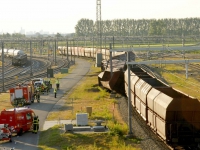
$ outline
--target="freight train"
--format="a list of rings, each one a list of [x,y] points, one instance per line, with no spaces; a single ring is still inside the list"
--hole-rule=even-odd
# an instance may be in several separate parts
[[[58,46],[58,53],[61,55],[68,55],[66,54],[71,55],[81,56],[85,57],[94,58],[96,57],[96,53],[99,52],[103,53],[102,54],[102,58],[105,59],[109,59],[110,55],[110,53],[108,49],[103,49],[100,51],[99,49],[93,48],[76,47],[68,47],[68,50],[67,47],[63,46]],[[114,52],[113,55],[114,56],[119,54],[119,52]]]
[[[26,52],[25,54],[23,50],[11,49],[4,49],[4,57],[7,57],[12,59],[12,65],[17,66],[21,66],[26,64],[27,62],[27,56]],[[0,49],[0,57],[2,54],[2,49]]]
[[[200,103],[198,99],[194,98],[183,93],[177,90],[158,79],[146,71],[146,69],[142,69],[142,67],[137,65],[131,65],[130,74],[130,96],[132,107],[136,109],[139,114],[146,122],[149,127],[161,138],[165,141],[170,144],[175,143],[180,143],[189,144],[193,143],[197,145],[200,143]],[[113,68],[112,77],[111,75],[109,66],[108,66],[102,62],[103,66],[102,65],[103,71],[98,75],[99,85],[104,87],[110,90],[115,92],[120,93],[128,97],[128,72],[126,65],[115,65],[121,61],[115,59],[112,64]]]

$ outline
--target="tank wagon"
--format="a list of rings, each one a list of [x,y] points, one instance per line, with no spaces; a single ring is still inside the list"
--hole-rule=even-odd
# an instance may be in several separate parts
[[[9,49],[4,49],[4,55],[7,56],[8,50]],[[0,49],[0,55],[2,55],[2,49]]]
[[[17,56],[18,55],[23,55],[24,53],[24,51],[15,49],[4,49],[4,56],[9,57]],[[0,55],[2,55],[2,48],[0,51]]]
[[[26,64],[27,62],[27,54],[20,54],[22,55],[17,55],[12,57],[12,65],[17,66],[21,66]]]
[[[7,57],[12,57],[20,55],[23,55],[24,53],[24,51],[15,49],[8,49],[7,53]]]
[[[133,106],[141,116],[147,123],[155,132],[157,134],[168,143],[187,143],[200,142],[200,102],[196,99],[185,94],[167,85],[161,81],[153,77],[146,72],[140,68],[135,65],[131,70],[131,78],[130,76],[131,83],[130,88],[131,86],[131,101]],[[128,71],[126,71],[124,76],[125,86],[125,92],[128,96]]]

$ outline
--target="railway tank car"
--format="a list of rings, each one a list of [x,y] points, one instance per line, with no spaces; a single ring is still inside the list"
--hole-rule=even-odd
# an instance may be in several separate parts
[[[7,56],[8,51],[9,50],[5,48],[4,51],[3,51],[5,56]],[[0,49],[0,57],[2,54],[2,49]]]
[[[187,144],[200,144],[200,103],[198,99],[194,98],[183,93],[171,87],[165,83],[155,77],[139,66],[135,65],[131,65],[130,83],[131,101],[132,105],[147,124],[154,132],[156,134],[169,144],[174,143]],[[123,94],[128,97],[128,75],[127,66],[122,69],[116,69],[117,65],[112,66],[116,68],[113,70],[120,70],[123,73],[120,73],[120,78],[114,75],[116,71],[114,71],[112,77],[108,72],[110,69],[106,62],[102,60],[102,65],[104,69],[98,76],[99,84],[101,86],[103,86],[108,89],[115,90],[117,92]],[[124,79],[122,83],[121,81],[122,77]],[[116,84],[110,82],[112,82],[118,83]],[[111,89],[111,88],[115,86],[115,88]],[[113,63],[117,60],[114,60],[113,62]],[[117,85],[117,90],[115,85]]]
[[[23,55],[24,53],[24,51],[15,49],[8,49],[7,53],[7,57],[12,57],[20,55]]]
[[[20,54],[22,55],[17,55],[12,57],[12,65],[17,66],[22,66],[26,64],[27,62],[27,54]]]
[[[11,57],[19,55],[23,55],[24,53],[24,51],[23,50],[11,49],[4,49],[4,56],[9,57]],[[0,55],[2,55],[2,48],[0,51]]]

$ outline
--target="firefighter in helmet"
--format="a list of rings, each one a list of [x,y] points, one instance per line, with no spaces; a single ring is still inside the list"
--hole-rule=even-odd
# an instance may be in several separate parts
[[[33,121],[33,129],[32,133],[38,134],[37,133],[39,129],[39,121],[38,116],[34,116]]]

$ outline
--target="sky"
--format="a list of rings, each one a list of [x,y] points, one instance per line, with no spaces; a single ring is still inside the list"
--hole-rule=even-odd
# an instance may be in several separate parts
[[[9,33],[19,32],[23,28],[27,32],[31,31],[38,32],[43,31],[51,33],[75,33],[75,27],[78,21],[83,18],[89,19],[95,21],[96,19],[96,0],[0,0],[0,32]],[[200,0],[101,0],[101,16],[102,20],[125,19],[151,19],[174,18],[183,18],[200,17]]]

